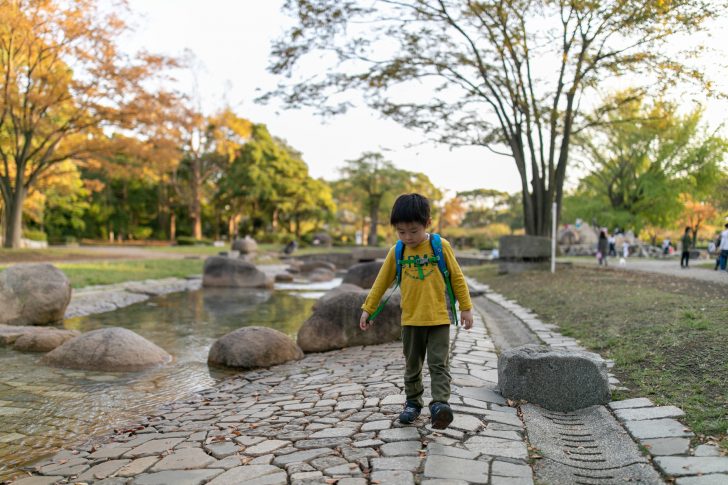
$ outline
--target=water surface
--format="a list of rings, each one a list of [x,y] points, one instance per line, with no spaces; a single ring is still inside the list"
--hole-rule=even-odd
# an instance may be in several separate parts
[[[43,354],[23,353],[0,347],[0,480],[7,478],[19,467],[66,446],[84,441],[90,436],[106,433],[152,411],[161,404],[212,386],[220,379],[235,372],[208,368],[206,361],[209,348],[217,338],[240,327],[256,325],[274,328],[294,338],[301,324],[310,314],[316,292],[306,293],[304,285],[292,292],[242,289],[210,289],[166,295],[111,312],[66,320],[63,326],[84,332],[105,327],[118,326],[128,328],[158,345],[174,356],[175,360],[166,366],[135,373],[108,373],[59,369],[45,366],[38,361]]]

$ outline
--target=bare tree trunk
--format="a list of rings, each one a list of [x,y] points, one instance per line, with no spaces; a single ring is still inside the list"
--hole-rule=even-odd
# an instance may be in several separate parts
[[[176,238],[176,215],[173,209],[170,214],[169,223],[169,234],[170,240],[174,241]]]
[[[25,195],[25,190],[21,183],[13,194],[9,204],[6,203],[5,216],[4,248],[19,248],[22,231],[22,212]]]
[[[200,184],[200,172],[199,161],[193,161],[191,186],[192,192],[191,217],[193,222],[193,237],[198,240],[202,239],[201,218]]]
[[[370,230],[367,242],[367,246],[376,246],[378,242],[377,238],[378,216],[381,195],[372,195],[370,201]]]

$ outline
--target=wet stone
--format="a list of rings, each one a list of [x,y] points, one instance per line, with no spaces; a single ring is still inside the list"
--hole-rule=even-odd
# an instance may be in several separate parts
[[[23,478],[14,482],[13,481],[13,485],[52,485],[64,478],[61,476],[35,476],[33,477]]]
[[[152,439],[124,454],[125,457],[136,457],[153,455],[157,455],[174,448],[177,445],[184,441],[184,438],[168,438],[166,439]]]
[[[77,480],[81,482],[91,480],[98,480],[103,479],[113,474],[131,461],[129,460],[110,460],[94,466],[79,476]]]
[[[154,455],[150,457],[145,457],[136,459],[121,468],[116,474],[117,476],[124,477],[128,477],[137,475],[142,473],[149,469],[153,465],[160,459]]]

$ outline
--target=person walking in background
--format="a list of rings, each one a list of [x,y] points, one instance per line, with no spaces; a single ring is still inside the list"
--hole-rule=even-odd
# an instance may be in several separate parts
[[[622,251],[622,257],[620,260],[620,265],[626,265],[626,261],[629,256],[629,244],[626,240],[623,242]]]
[[[602,228],[600,232],[597,249],[598,253],[598,259],[599,265],[607,266],[607,260],[609,247],[608,242],[608,238],[606,233],[606,229]]]
[[[615,257],[617,256],[616,249],[616,237],[612,234],[608,236],[608,243],[609,247],[608,254],[611,257]]]
[[[726,266],[728,262],[728,222],[725,225],[725,230],[721,234],[721,241],[719,247],[720,254],[719,259],[719,264],[722,271],[726,271]]]
[[[667,237],[663,240],[662,245],[663,255],[668,255],[670,254],[671,242],[669,237]]]
[[[680,264],[682,268],[688,268],[690,252],[690,248],[692,245],[692,238],[690,234],[691,228],[687,226],[683,235],[681,239],[682,249],[681,260]]]
[[[708,246],[708,252],[710,257],[715,256],[715,263],[714,270],[718,271],[720,262],[720,251],[719,249],[721,241],[721,235],[719,231],[716,236],[716,240],[710,242]]]

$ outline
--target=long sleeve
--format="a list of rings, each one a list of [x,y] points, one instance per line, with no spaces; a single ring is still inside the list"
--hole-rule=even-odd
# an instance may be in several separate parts
[[[460,311],[472,310],[472,305],[466,280],[460,267],[455,257],[451,246],[448,241],[442,239],[443,252],[450,275],[451,283],[454,294],[459,303],[459,307]]]
[[[396,277],[396,267],[394,246],[388,253],[375,281],[361,309],[371,314],[376,310],[382,297]]]

